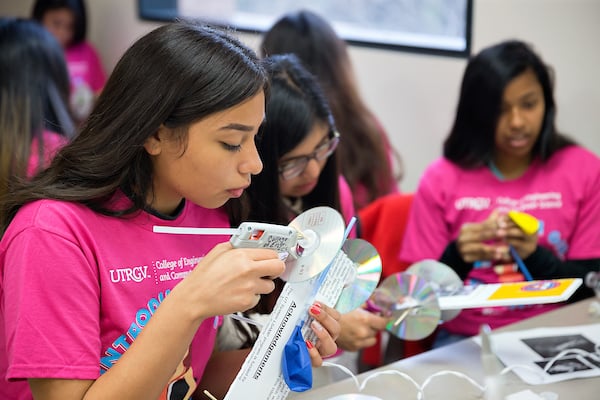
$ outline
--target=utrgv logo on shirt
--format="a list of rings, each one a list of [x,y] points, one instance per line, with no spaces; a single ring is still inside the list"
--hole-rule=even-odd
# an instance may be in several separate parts
[[[484,210],[490,208],[491,199],[487,197],[464,197],[456,199],[455,204],[455,208],[458,210],[467,209],[480,210]]]
[[[138,266],[134,267],[113,269],[109,270],[110,274],[111,281],[115,283],[122,282],[131,282],[129,281],[137,282],[141,282],[148,277],[147,272],[148,266]]]

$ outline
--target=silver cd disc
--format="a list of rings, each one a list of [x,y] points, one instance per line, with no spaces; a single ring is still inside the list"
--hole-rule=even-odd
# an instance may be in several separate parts
[[[299,232],[300,238],[295,250],[296,254],[288,256],[284,273],[279,277],[285,281],[292,282],[299,282],[312,278],[324,270],[334,258],[340,250],[344,240],[345,226],[344,221],[340,213],[329,207],[316,207],[303,212],[288,224]]]
[[[386,278],[374,292],[370,300],[373,307],[391,319],[385,328],[390,332],[401,339],[412,340],[418,340],[426,337],[432,333],[439,323],[441,314],[436,293],[426,280],[414,274],[404,273],[397,273]]]
[[[449,296],[460,291],[463,287],[463,282],[455,271],[447,265],[435,260],[429,259],[425,259],[410,266],[405,272],[415,274],[426,280],[432,287],[438,297],[445,296]],[[448,321],[456,317],[460,312],[460,310],[442,310],[441,317],[441,321]]]
[[[347,239],[342,246],[342,250],[354,264],[355,268],[352,278],[349,282],[346,282],[335,307],[340,313],[346,313],[355,309],[362,305],[371,296],[377,285],[381,276],[382,268],[381,259],[377,251],[373,245],[362,239]]]

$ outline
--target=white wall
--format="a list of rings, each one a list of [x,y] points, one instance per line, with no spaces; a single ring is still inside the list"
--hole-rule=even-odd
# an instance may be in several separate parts
[[[557,123],[560,128],[600,156],[600,76],[597,71],[600,64],[600,23],[600,0],[474,0],[472,47],[474,53],[489,45],[504,39],[516,38],[529,42],[554,69],[556,74]],[[353,48],[352,53],[363,93],[369,104],[381,119],[405,161],[406,175],[400,187],[406,191],[414,190],[425,166],[440,154],[442,142],[452,123],[462,74],[466,64],[465,59],[455,59],[360,48]]]
[[[548,63],[553,66],[557,76],[556,95],[558,106],[558,127],[600,156],[600,136],[597,131],[600,126],[600,79],[596,72],[600,63],[600,26],[597,22],[600,17],[600,0],[474,0],[473,31],[473,52],[503,39],[516,38],[530,42]],[[405,177],[400,186],[404,192],[416,189],[419,177],[426,165],[440,154],[442,142],[452,121],[462,74],[466,63],[465,59],[424,55],[359,47],[352,47],[351,52],[362,93],[387,130],[394,145],[402,155],[405,166]],[[137,2],[132,0],[88,0],[89,38],[98,48],[108,71],[112,68],[122,53],[134,40],[159,24],[139,21],[137,17]],[[0,15],[28,15],[33,0],[3,0],[0,4]],[[243,34],[241,39],[255,49],[260,39],[257,35]]]

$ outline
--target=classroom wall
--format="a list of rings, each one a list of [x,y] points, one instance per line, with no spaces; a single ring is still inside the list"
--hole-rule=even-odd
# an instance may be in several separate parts
[[[596,71],[600,62],[600,46],[596,38],[600,38],[600,0],[474,0],[472,48],[474,52],[501,40],[515,38],[530,42],[554,69],[557,77],[556,90],[559,128],[600,156],[600,79]],[[427,164],[440,155],[442,142],[452,122],[462,74],[466,64],[466,59],[426,55],[353,46],[350,50],[362,94],[389,133],[392,142],[403,157],[405,176],[399,187],[404,191],[415,191],[420,176]],[[106,69],[111,70],[124,50],[136,39],[159,24],[137,19],[137,0],[88,0],[89,38],[99,49]],[[0,4],[0,15],[28,16],[33,0],[3,0]],[[261,39],[258,35],[241,34],[242,41],[255,48]]]

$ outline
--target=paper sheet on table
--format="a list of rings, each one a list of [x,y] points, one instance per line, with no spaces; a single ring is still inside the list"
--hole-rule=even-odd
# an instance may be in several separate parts
[[[282,370],[282,358],[285,345],[293,333],[297,323],[307,316],[305,306],[308,301],[318,300],[329,306],[335,305],[344,286],[353,272],[354,264],[343,251],[339,251],[329,267],[314,299],[309,298],[314,291],[314,287],[320,276],[318,275],[306,281],[286,283],[269,318],[267,324],[263,327],[253,348],[243,364],[224,400],[250,399],[273,400],[281,400],[286,399],[290,391],[283,377]],[[315,343],[316,338],[309,325],[311,318],[306,318],[302,330],[303,337]]]
[[[515,368],[511,370],[525,382],[534,385],[552,383],[572,379],[593,377],[600,376],[600,323],[594,324],[564,327],[548,327],[517,331],[493,333],[491,338],[495,354],[505,366],[528,366],[524,368]],[[569,354],[553,363],[551,368],[547,372],[543,372],[547,363],[560,352],[569,349],[578,349],[588,353],[590,355]],[[478,338],[473,338],[479,343]]]

